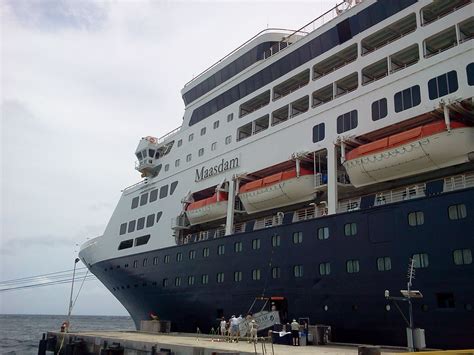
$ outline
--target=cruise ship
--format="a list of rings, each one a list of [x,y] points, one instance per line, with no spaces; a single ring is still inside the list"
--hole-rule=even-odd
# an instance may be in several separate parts
[[[129,312],[137,326],[152,313],[171,322],[173,331],[195,332],[198,327],[204,333],[217,326],[220,318],[262,307],[262,299],[275,303],[283,322],[293,318],[308,318],[310,323],[331,325],[333,342],[407,345],[406,324],[393,301],[383,296],[386,289],[394,296],[407,287],[407,269],[412,259],[417,273],[412,286],[424,296],[413,300],[414,326],[425,330],[426,344],[432,348],[474,348],[474,151],[474,3],[470,0],[355,0],[343,2],[297,30],[265,29],[184,85],[181,93],[186,108],[181,126],[158,139],[151,131],[137,143],[135,168],[142,178],[135,185],[125,188],[103,234],[81,245],[80,258]],[[406,312],[406,302],[399,305]]]

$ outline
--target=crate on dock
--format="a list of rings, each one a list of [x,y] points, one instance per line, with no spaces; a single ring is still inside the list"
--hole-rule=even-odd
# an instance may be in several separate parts
[[[142,320],[140,323],[140,331],[150,333],[170,333],[171,326],[171,322],[166,320]]]

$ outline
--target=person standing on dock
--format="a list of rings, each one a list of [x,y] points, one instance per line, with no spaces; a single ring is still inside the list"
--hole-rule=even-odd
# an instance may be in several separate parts
[[[220,323],[220,334],[223,336],[225,336],[226,332],[226,322],[224,317],[222,317]]]
[[[257,343],[258,339],[257,334],[257,330],[258,326],[254,319],[249,324],[250,334],[249,343],[253,342]]]
[[[299,340],[299,333],[300,325],[294,318],[291,324],[291,330],[293,341],[293,346],[298,346],[300,345]]]
[[[238,342],[239,324],[238,318],[233,315],[230,320],[231,332],[231,341],[233,341]]]

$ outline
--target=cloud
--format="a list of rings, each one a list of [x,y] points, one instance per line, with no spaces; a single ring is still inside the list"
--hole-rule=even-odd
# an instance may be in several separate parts
[[[37,28],[50,31],[56,31],[67,28],[93,30],[98,30],[107,18],[107,2],[96,2],[88,0],[75,1],[59,0],[7,0],[5,4],[18,21],[23,25],[27,27]]]

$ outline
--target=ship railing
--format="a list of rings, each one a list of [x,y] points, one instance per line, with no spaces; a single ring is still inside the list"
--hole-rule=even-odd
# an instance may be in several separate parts
[[[369,49],[367,49],[361,53],[361,56],[364,56],[371,53],[388,45],[416,31],[416,28],[414,28],[409,31],[404,33],[400,33],[399,36],[396,37],[386,41],[383,43],[377,46],[372,47]]]
[[[444,179],[444,185],[443,192],[455,191],[456,190],[472,187],[474,187],[474,173],[465,173],[467,174],[463,174],[450,177]]]
[[[214,240],[216,238],[224,237],[225,235],[225,227],[220,227],[222,228],[217,228],[214,232],[214,237],[213,235]]]
[[[426,184],[418,184],[420,185],[415,185],[398,189],[387,191],[381,192],[375,195],[374,206],[379,206],[392,203],[413,199],[423,197],[426,195]]]
[[[337,65],[326,71],[323,74],[317,75],[316,71],[313,75],[313,80],[317,80],[324,77],[349,64],[356,61],[357,59],[357,57],[356,57],[352,59],[341,63],[342,64]]]
[[[392,74],[404,69],[405,69],[417,63],[418,63],[419,59],[415,59],[407,63],[394,69],[392,69],[390,70],[390,74]]]
[[[281,225],[283,221],[283,217],[282,214],[278,214],[271,216],[267,216],[256,220],[254,226],[254,230],[257,230],[271,227],[279,225]]]
[[[236,48],[219,60],[203,71],[196,76],[184,85],[184,87],[186,87],[196,80],[198,79],[218,65],[225,60],[252,41],[256,38],[267,32],[285,32],[291,34],[293,34],[298,31],[296,31],[287,29],[277,28],[269,28],[262,30],[245,42]]]
[[[180,126],[176,128],[162,136],[157,139],[157,144],[163,143],[166,139],[175,134],[181,129],[182,125],[180,125]]]
[[[450,9],[449,10],[449,11],[444,12],[429,21],[424,20],[423,18],[423,14],[422,12],[421,21],[421,26],[425,26],[434,22],[458,10],[465,6],[469,5],[471,2],[468,0],[465,2],[460,4],[460,6],[456,6]]]
[[[242,223],[238,223],[234,224],[233,231],[234,234],[245,232],[246,223],[244,222],[240,222]]]
[[[285,37],[281,42],[288,42],[295,43],[302,38],[298,35],[301,33],[310,33],[315,30],[337,17],[338,15],[337,9],[346,2],[342,1],[313,20],[306,24],[302,27],[291,34]]]
[[[146,177],[145,179],[138,182],[129,186],[122,190],[120,191],[123,193],[128,191],[129,190],[142,184],[146,184],[148,180]]]
[[[204,231],[201,231],[199,232],[197,237],[197,241],[202,241],[207,240],[209,239],[210,231],[208,230]]]
[[[149,167],[153,167],[157,165],[155,162],[154,164],[152,159],[147,159],[140,161],[136,160],[135,163],[135,169],[137,170],[142,169],[146,167],[151,168]]]
[[[359,210],[360,206],[361,198],[359,197],[360,198],[351,199],[340,201],[339,200],[338,205],[337,212],[340,213],[354,211]]]
[[[327,215],[327,209],[323,206],[314,206],[310,207],[301,209],[295,211],[293,215],[293,222],[297,222],[316,218]]]
[[[429,58],[436,55],[448,50],[457,46],[458,44],[458,43],[457,39],[455,39],[452,44],[447,47],[444,47],[439,49],[435,51],[430,53],[426,53],[424,56],[425,58]]]

